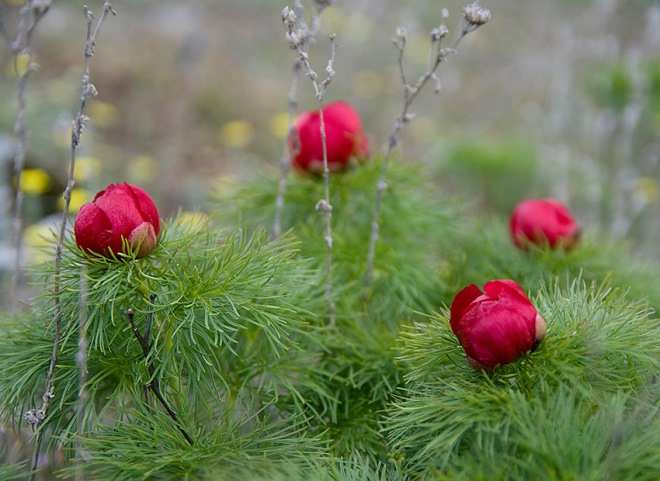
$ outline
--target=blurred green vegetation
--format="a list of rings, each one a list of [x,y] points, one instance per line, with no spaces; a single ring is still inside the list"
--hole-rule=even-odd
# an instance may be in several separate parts
[[[447,147],[445,164],[441,164],[439,175],[455,177],[459,185],[453,186],[453,192],[458,195],[468,197],[476,204],[487,206],[489,211],[503,213],[510,212],[519,201],[526,196],[534,195],[533,187],[537,162],[536,144],[523,139],[497,138],[499,139],[465,139],[453,143]],[[511,188],[518,185],[516,189]]]
[[[586,221],[608,231],[616,206],[604,200],[643,196],[650,190],[636,191],[614,185],[621,171],[658,188],[657,145],[660,76],[657,58],[657,3],[644,1],[604,2],[555,2],[505,0],[492,6],[493,20],[461,44],[458,52],[438,72],[443,85],[439,96],[427,91],[412,108],[417,117],[400,142],[402,158],[423,159],[437,175],[438,188],[472,199],[480,210],[506,214],[519,195],[560,195]],[[90,120],[81,151],[100,160],[102,168],[94,181],[79,186],[92,192],[116,180],[138,183],[152,192],[165,215],[180,209],[199,208],[216,175],[248,176],[265,165],[275,165],[280,155],[293,56],[285,42],[279,14],[285,3],[266,1],[221,2],[206,0],[186,3],[154,0],[121,2],[115,6],[119,14],[106,22],[92,64],[92,80],[100,93],[88,110]],[[311,57],[314,68],[323,69],[330,51],[325,36],[337,32],[336,76],[328,93],[328,100],[347,99],[359,109],[376,151],[385,139],[400,105],[401,85],[391,38],[397,24],[407,27],[409,38],[404,64],[410,80],[421,74],[427,61],[428,31],[440,22],[438,2],[416,0],[405,5],[392,1],[366,1],[329,7],[323,12],[318,43],[312,46]],[[41,66],[28,83],[27,121],[29,132],[28,167],[44,168],[53,179],[53,192],[61,190],[67,173],[69,120],[77,107],[85,30],[81,1],[56,2],[34,35],[35,61]],[[648,254],[660,230],[660,200],[651,194],[640,207],[625,212],[635,223],[652,227],[624,231]],[[15,115],[16,86],[8,47],[0,50],[0,131],[10,139]],[[631,140],[603,131],[590,131],[607,109],[622,120],[630,103],[642,106],[642,115],[632,128],[636,133]],[[590,158],[589,162],[572,161],[574,178],[584,178],[597,193],[586,194],[569,179],[545,174],[562,170],[554,156],[538,155],[559,142],[576,158]],[[463,0],[448,0],[450,37],[456,37]],[[16,32],[17,2],[5,2],[3,19],[10,34]],[[298,95],[300,110],[315,108],[311,85],[301,82]],[[620,145],[633,144],[630,150],[605,154],[598,145],[613,141]],[[43,215],[57,210],[56,195],[45,203]],[[244,127],[240,143],[232,133],[238,124]],[[571,117],[557,133],[556,119]],[[553,87],[556,83],[563,85],[560,96]]]
[[[324,11],[319,38],[309,54],[317,71],[325,67],[329,53],[325,35],[337,31],[336,75],[326,99],[349,99],[361,113],[374,149],[374,157],[354,170],[331,178],[336,324],[328,323],[324,298],[326,249],[316,203],[323,193],[322,179],[289,174],[283,219],[284,236],[272,243],[266,232],[272,227],[283,143],[293,55],[284,41],[278,1],[117,1],[118,17],[107,18],[92,61],[92,79],[100,94],[91,102],[76,175],[76,207],[109,182],[132,181],[152,193],[167,224],[158,248],[148,259],[118,265],[84,258],[70,238],[66,240],[61,290],[66,323],[57,376],[59,404],[49,416],[65,443],[84,428],[91,469],[101,479],[198,476],[208,468],[210,478],[235,479],[232,469],[298,476],[299,465],[318,471],[318,479],[529,479],[542,472],[558,479],[633,479],[640,465],[645,479],[657,479],[658,324],[650,309],[660,309],[657,266],[641,256],[658,256],[660,201],[658,173],[660,66],[656,59],[660,14],[656,2],[561,2],[504,0],[492,5],[493,20],[465,40],[440,71],[441,92],[424,92],[412,109],[416,116],[402,136],[387,179],[372,287],[365,291],[363,281],[372,210],[382,158],[378,152],[401,108],[402,86],[391,37],[398,24],[410,32],[403,65],[410,81],[424,72],[429,30],[440,22],[440,6],[435,0],[343,2]],[[30,250],[30,263],[39,274],[53,277],[53,237],[39,220],[58,210],[69,154],[69,123],[78,106],[85,30],[80,1],[56,2],[33,39],[38,69],[29,80],[27,113],[29,139],[26,177],[26,239],[50,250]],[[520,282],[548,321],[550,335],[541,348],[491,376],[471,371],[447,324],[446,308],[461,287],[507,277]],[[1,414],[17,423],[38,396],[52,347],[52,332],[42,329],[53,317],[52,291],[47,291],[35,313],[0,323]],[[574,251],[516,250],[508,236],[507,219],[512,206],[523,197],[553,195],[567,202],[584,228],[585,237]],[[199,442],[190,448],[168,416],[141,402],[150,373],[124,316],[127,308],[157,320],[153,351],[157,374]],[[11,143],[15,115],[16,79],[8,49],[0,50],[0,131]],[[71,411],[78,398],[77,329],[87,313],[91,321],[87,410]],[[317,107],[313,91],[303,76],[297,97],[300,111]],[[453,39],[459,30],[462,1],[446,0]],[[17,8],[4,1],[3,22],[14,32]],[[81,266],[93,288],[81,303]],[[13,155],[2,150],[7,172]],[[10,452],[8,463],[26,459]],[[147,303],[145,289],[159,296]],[[7,464],[0,477],[17,471]]]

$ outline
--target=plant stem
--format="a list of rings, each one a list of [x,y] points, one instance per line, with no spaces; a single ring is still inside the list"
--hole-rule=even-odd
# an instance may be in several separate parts
[[[297,58],[294,63],[292,70],[291,88],[288,95],[288,112],[287,133],[280,162],[280,176],[278,184],[278,193],[276,199],[276,211],[272,234],[272,238],[278,238],[281,234],[281,226],[287,182],[287,177],[290,169],[291,161],[297,154],[298,144],[297,134],[293,126],[293,122],[297,109],[297,95],[303,63],[302,58]],[[294,6],[301,31],[305,32],[300,42],[299,48],[295,48],[301,56],[307,56],[310,42],[314,39],[318,29],[320,16],[323,6],[316,5],[316,12],[311,21],[311,26],[308,27],[304,19],[304,8],[300,1],[296,0]]]
[[[76,357],[76,362],[78,370],[78,379],[79,383],[78,394],[78,398],[76,402],[77,428],[77,435],[83,437],[83,427],[84,411],[88,402],[89,394],[86,386],[88,375],[88,355],[89,343],[87,335],[88,323],[87,305],[88,303],[88,288],[87,267],[83,266],[80,273],[80,304],[78,328],[78,347]],[[76,443],[76,457],[81,461],[84,457],[82,443],[78,440]],[[82,468],[82,464],[75,470],[75,480],[84,480],[84,474]]]
[[[364,282],[364,293],[365,301],[369,299],[372,283],[376,246],[380,232],[380,215],[383,195],[388,186],[386,182],[388,167],[398,142],[400,132],[412,119],[409,110],[414,101],[427,83],[433,79],[438,80],[435,73],[442,62],[446,61],[448,53],[452,53],[460,41],[465,35],[464,31],[451,49],[442,49],[442,41],[447,32],[444,19],[442,25],[432,33],[429,60],[429,64],[425,73],[419,78],[413,87],[408,83],[403,62],[405,46],[405,33],[404,29],[399,29],[394,43],[399,51],[398,58],[398,63],[400,75],[403,84],[404,98],[402,110],[395,120],[393,129],[388,138],[387,147],[377,185],[377,191],[372,218]],[[437,49],[434,55],[434,49],[437,42]]]
[[[16,190],[12,215],[13,244],[15,248],[14,267],[11,283],[13,308],[17,309],[23,280],[23,194],[21,186],[21,179],[24,168],[28,142],[25,120],[26,106],[26,89],[30,75],[37,67],[32,63],[33,55],[31,47],[33,34],[37,25],[48,11],[48,4],[36,5],[30,0],[20,8],[18,26],[16,36],[12,43],[2,21],[2,12],[0,8],[0,32],[9,44],[13,56],[14,72],[18,79],[17,86],[17,106],[14,132],[18,140],[14,157],[13,173]],[[26,58],[24,70],[19,70],[19,56]],[[27,19],[31,13],[31,20]]]
[[[165,399],[160,389],[158,379],[155,373],[155,369],[153,361],[150,357],[150,352],[151,346],[150,337],[153,314],[151,309],[147,316],[145,331],[144,337],[140,332],[135,323],[133,310],[130,309],[125,313],[130,322],[132,330],[141,347],[144,357],[148,362],[148,371],[150,378],[149,382],[146,386],[151,390],[169,415],[173,420],[177,428],[191,446],[194,445],[194,441],[187,432],[181,426],[177,415],[172,409]],[[150,299],[151,305],[155,300],[155,295],[151,294]]]
[[[73,121],[69,171],[67,185],[64,194],[64,205],[57,246],[56,245],[55,268],[53,283],[53,288],[55,307],[55,332],[50,363],[45,382],[46,387],[42,400],[42,407],[38,410],[34,409],[25,414],[28,422],[35,425],[36,433],[35,452],[32,460],[30,481],[34,479],[39,457],[39,450],[43,433],[41,426],[46,416],[51,401],[54,397],[54,386],[53,381],[57,359],[58,358],[62,319],[60,300],[60,278],[62,254],[72,190],[74,185],[73,177],[77,151],[85,121],[84,111],[89,96],[97,93],[94,85],[89,82],[90,66],[90,61],[94,53],[95,42],[101,27],[108,13],[116,14],[111,5],[111,1],[105,0],[102,13],[92,31],[93,15],[87,6],[84,6],[84,13],[87,23],[87,37],[85,49],[85,59],[81,92],[81,103],[77,114]]]
[[[280,176],[278,184],[278,192],[276,200],[276,208],[275,219],[272,232],[272,238],[277,239],[281,234],[281,229],[282,215],[284,207],[284,199],[286,191],[288,173],[290,169],[291,159],[297,154],[296,150],[297,140],[293,137],[296,133],[293,127],[293,121],[297,108],[297,93],[302,65],[300,59],[295,60],[292,70],[291,88],[288,95],[288,109],[287,132],[282,155],[280,159]],[[292,142],[294,147],[291,147]]]
[[[298,11],[297,15],[287,7],[283,10],[283,20],[287,29],[290,46],[298,53],[299,59],[312,83],[318,103],[323,156],[324,199],[317,202],[316,207],[317,212],[325,217],[325,231],[324,240],[327,250],[325,296],[328,306],[328,325],[335,325],[335,307],[333,299],[332,264],[332,248],[333,240],[331,219],[332,207],[330,203],[330,194],[327,144],[323,110],[324,102],[324,95],[335,74],[334,63],[336,51],[335,34],[330,35],[331,49],[331,56],[325,69],[327,74],[326,78],[320,82],[318,75],[313,69],[309,61],[307,46],[313,35],[318,25],[318,14],[313,18],[311,31],[304,21],[301,3],[297,0],[294,5]]]

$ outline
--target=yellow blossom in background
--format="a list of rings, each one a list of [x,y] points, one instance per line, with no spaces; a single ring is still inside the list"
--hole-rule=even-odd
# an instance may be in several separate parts
[[[67,148],[71,146],[71,140],[72,130],[70,126],[66,128],[59,128],[56,126],[53,130],[53,140],[56,146],[62,148]]]
[[[8,5],[17,6],[23,6],[26,2],[28,0],[4,0],[4,3]]]
[[[208,222],[209,218],[206,214],[199,212],[182,212],[177,215],[175,221],[176,225],[180,227],[183,231],[191,231],[203,225]]]
[[[111,127],[116,124],[119,118],[119,112],[116,106],[110,103],[94,100],[89,103],[87,110],[87,114],[90,118],[92,123],[97,126],[103,128]]]
[[[368,41],[371,34],[374,28],[374,24],[373,20],[362,12],[354,12],[347,16],[342,27],[342,34],[341,38],[345,38],[352,43],[362,43]]]
[[[99,181],[101,170],[101,163],[99,159],[89,156],[82,156],[77,158],[74,168],[74,178],[76,181],[83,182],[96,183]]]
[[[77,213],[83,205],[87,203],[92,201],[94,194],[88,190],[80,188],[74,188],[71,193],[71,197],[69,209],[69,212],[73,213]],[[58,206],[61,211],[64,207],[64,199],[60,198],[58,202]]]
[[[440,128],[436,119],[429,116],[418,116],[411,122],[409,127],[412,135],[417,142],[427,143],[433,141],[438,135]]]
[[[660,196],[660,185],[655,179],[648,177],[642,177],[637,180],[634,190],[634,193],[643,205],[650,205],[657,201]]]
[[[271,132],[277,137],[281,139],[286,138],[288,131],[289,123],[289,116],[288,112],[280,112],[271,117],[270,124]],[[291,120],[295,123],[295,118]]]
[[[428,63],[430,46],[431,44],[429,35],[415,34],[409,36],[406,45],[406,59],[419,65],[425,65]],[[436,55],[437,51],[434,47],[433,55]]]
[[[45,224],[34,224],[27,227],[24,231],[24,241],[26,248],[25,256],[26,262],[30,265],[41,264],[46,262],[54,257],[53,241],[54,237],[53,232],[49,226]]]
[[[239,177],[234,175],[220,175],[215,178],[210,187],[210,191],[221,198],[228,194],[231,195],[230,193],[234,192],[242,186],[241,181]]]
[[[333,5],[327,7],[323,10],[323,14],[320,16],[320,20],[321,26],[320,30],[330,32],[336,32],[340,29],[342,24],[344,21],[344,16],[341,11],[341,9]]]
[[[227,147],[236,148],[242,148],[248,146],[252,140],[254,135],[254,129],[251,123],[246,120],[234,120],[226,123],[219,129],[219,138]]]
[[[145,155],[138,155],[129,162],[127,168],[127,176],[131,181],[139,184],[152,182],[158,176],[159,166],[157,160],[151,156]]]
[[[373,20],[368,16],[361,12],[353,12],[346,15],[341,12],[341,9],[335,6],[329,6],[323,10],[320,20],[321,25],[319,30],[327,32],[338,32],[338,39],[352,43],[361,43],[367,40],[371,34],[375,26]]]
[[[32,54],[32,59],[30,63],[30,56],[27,54],[22,53],[17,56],[15,63],[13,58],[9,59],[6,66],[5,71],[8,76],[23,76],[27,71],[29,64],[32,63],[36,63],[36,56]]]
[[[20,190],[29,195],[41,195],[47,192],[51,185],[51,177],[44,169],[38,168],[32,168],[28,169],[24,169],[21,174],[20,181]]]
[[[376,72],[369,70],[362,70],[357,72],[353,78],[352,85],[352,89],[356,96],[365,99],[372,99],[378,96],[382,92],[384,84],[383,77]]]

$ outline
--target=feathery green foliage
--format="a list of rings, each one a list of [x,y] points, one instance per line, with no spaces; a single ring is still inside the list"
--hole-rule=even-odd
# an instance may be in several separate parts
[[[289,236],[271,243],[262,232],[224,234],[203,224],[186,226],[175,221],[166,225],[157,249],[144,261],[85,257],[70,239],[65,245],[58,295],[62,314],[61,348],[54,380],[57,393],[44,426],[52,430],[67,447],[77,433],[85,435],[84,443],[101,453],[109,444],[98,446],[111,434],[128,442],[140,433],[156,432],[158,424],[179,447],[186,444],[179,430],[209,432],[232,411],[252,421],[251,426],[265,425],[254,433],[271,430],[265,419],[281,417],[282,430],[304,421],[305,402],[298,393],[303,387],[311,393],[318,388],[308,381],[307,369],[313,367],[298,345],[314,332],[316,296],[310,296],[307,287],[314,284],[316,273],[298,256]],[[30,318],[11,323],[0,340],[0,414],[16,423],[39,400],[52,349],[55,293],[47,292]],[[78,399],[79,371],[76,365],[80,319],[85,320],[88,339],[86,397]],[[152,395],[150,404],[144,404],[144,386],[157,379],[164,397],[179,419],[175,424]],[[133,332],[126,312],[132,309],[137,329],[145,337],[147,322],[151,324],[150,353],[145,356]],[[278,397],[298,398],[283,415],[275,408]],[[159,449],[151,437],[143,442],[156,454]],[[42,274],[52,278],[52,265]],[[138,425],[125,419],[141,420]],[[287,439],[303,439],[289,434]]]
[[[113,427],[106,427],[96,436],[84,439],[83,443],[87,456],[85,471],[96,479],[122,480],[149,479],[154,476],[172,479],[198,479],[211,472],[228,472],[267,461],[275,463],[286,461],[296,466],[320,456],[322,445],[319,441],[306,435],[306,425],[298,420],[292,419],[276,421],[267,419],[257,420],[258,416],[246,414],[240,406],[228,406],[221,417],[207,429],[200,427],[194,434],[196,441],[193,446],[188,446],[171,423],[144,412],[126,413],[131,422],[122,422]]]
[[[657,374],[660,370],[660,323],[644,305],[627,301],[621,293],[604,285],[588,285],[578,279],[563,287],[556,284],[542,289],[533,301],[548,323],[548,335],[539,349],[491,374],[477,373],[470,368],[449,327],[447,311],[412,327],[401,335],[401,360],[409,369],[405,376],[408,383],[392,405],[385,427],[393,446],[393,456],[423,479],[654,479],[660,471],[660,458],[657,454],[660,431],[651,428],[659,424]],[[623,452],[636,459],[623,458]]]
[[[18,465],[4,464],[0,464],[0,479],[4,481],[11,481],[24,478],[25,475],[21,472],[22,466]]]
[[[333,234],[333,281],[338,291],[338,321],[347,316],[349,324],[356,310],[368,309],[371,317],[394,328],[402,315],[408,315],[411,309],[430,311],[438,304],[441,293],[446,291],[439,273],[444,267],[444,253],[449,247],[450,232],[456,228],[455,209],[449,209],[419,165],[392,162],[388,175],[388,187],[384,194],[381,215],[380,235],[375,258],[373,285],[369,294],[369,307],[364,306],[363,283],[374,202],[382,159],[373,159],[350,171],[331,175],[330,182]],[[283,230],[291,229],[300,241],[300,256],[314,260],[316,266],[323,271],[326,257],[323,220],[314,207],[323,196],[323,182],[319,177],[290,175],[287,188],[282,223]],[[271,228],[275,215],[275,201],[277,193],[277,174],[270,172],[237,185],[220,185],[215,192],[218,215],[229,223],[238,222],[251,228]]]
[[[529,292],[535,292],[541,288],[541,284],[557,277],[564,279],[573,279],[579,276],[586,281],[607,282],[614,287],[626,291],[632,299],[647,300],[651,307],[660,313],[660,289],[658,272],[660,266],[648,261],[644,263],[633,255],[630,246],[611,240],[604,233],[587,232],[575,248],[567,253],[560,249],[552,250],[538,247],[526,252],[516,248],[504,223],[496,220],[478,221],[472,226],[466,225],[460,231],[456,231],[449,261],[450,268],[446,280],[454,292],[471,283],[481,285],[490,280],[500,278],[514,279]]]
[[[660,303],[652,283],[652,269],[635,266],[624,247],[587,237],[573,252],[515,249],[503,225],[492,222],[469,227],[460,209],[438,200],[419,168],[394,163],[385,197],[373,286],[366,300],[362,286],[370,217],[379,161],[333,177],[334,279],[337,322],[328,326],[325,317],[325,245],[315,203],[322,195],[319,179],[296,177],[290,181],[283,224],[290,233],[271,241],[264,230],[274,217],[275,180],[261,177],[238,189],[219,192],[218,208],[224,224],[238,217],[251,233],[178,218],[166,223],[157,247],[146,259],[90,257],[82,254],[70,238],[64,245],[58,297],[63,319],[60,352],[55,376],[56,396],[44,426],[63,447],[66,459],[77,458],[61,473],[66,476],[80,470],[91,479],[307,479],[311,480],[520,479],[655,479],[660,465],[651,447],[659,444],[658,409],[657,374],[660,370],[660,328],[651,308]],[[523,285],[548,323],[548,337],[539,349],[489,375],[473,372],[449,327],[447,309],[431,314],[468,283],[481,284],[495,278],[512,278]],[[20,429],[22,414],[39,400],[52,349],[55,292],[48,290],[29,316],[6,323],[0,342],[0,415]],[[80,397],[79,341],[82,325],[88,342],[84,396]],[[47,264],[40,273],[51,287],[54,267]],[[150,337],[146,356],[137,336]]]
[[[363,287],[371,219],[382,160],[374,159],[350,171],[332,175],[330,188],[333,211],[333,282],[335,303],[337,308],[337,324],[320,332],[319,343],[324,348],[312,377],[316,385],[323,385],[323,391],[307,395],[311,409],[325,421],[317,427],[328,440],[333,453],[340,456],[361,452],[378,458],[386,455],[386,442],[380,430],[383,412],[402,378],[394,360],[394,348],[400,322],[411,317],[413,309],[429,311],[442,299],[445,291],[439,271],[443,268],[443,255],[448,234],[456,225],[452,212],[438,197],[419,166],[393,163],[388,176],[389,185],[383,200],[379,242],[377,246],[373,284],[365,302]],[[311,260],[321,273],[325,271],[326,251],[323,234],[323,220],[315,210],[316,202],[323,197],[323,183],[319,177],[291,175],[287,187],[282,227],[291,230],[300,241],[300,255]],[[229,222],[238,221],[252,228],[270,227],[275,217],[275,200],[277,192],[277,176],[273,173],[267,176],[260,176],[239,186],[220,186],[216,193],[218,214]]]

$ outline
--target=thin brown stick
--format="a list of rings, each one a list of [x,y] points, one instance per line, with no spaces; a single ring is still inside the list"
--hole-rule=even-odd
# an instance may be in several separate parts
[[[41,426],[46,417],[47,412],[55,390],[53,380],[59,352],[62,318],[60,300],[60,278],[62,254],[72,190],[74,185],[73,176],[77,150],[86,118],[84,112],[89,96],[98,94],[95,88],[89,81],[91,59],[94,54],[95,43],[103,23],[109,13],[116,14],[110,0],[105,0],[102,13],[93,29],[93,15],[87,6],[84,6],[84,13],[87,23],[87,37],[85,49],[85,59],[82,79],[81,98],[81,103],[77,114],[73,121],[69,171],[67,184],[64,194],[64,207],[61,222],[59,228],[59,239],[56,247],[55,268],[53,283],[53,290],[55,306],[55,332],[50,363],[45,382],[46,386],[41,408],[28,411],[25,416],[26,421],[35,426],[36,432],[35,452],[33,456],[29,481],[33,480],[36,471],[43,432]]]
[[[302,65],[300,59],[295,60],[292,70],[291,88],[288,95],[288,106],[287,133],[280,162],[280,175],[278,183],[278,192],[276,200],[276,210],[274,223],[272,233],[272,238],[277,239],[281,234],[282,215],[284,208],[284,201],[287,184],[287,178],[290,168],[291,160],[297,153],[297,139],[294,137],[296,133],[293,127],[293,120],[296,114],[297,108],[297,93]]]
[[[17,105],[14,132],[18,140],[14,157],[13,173],[16,186],[12,217],[13,244],[15,249],[14,266],[11,283],[12,289],[12,301],[14,310],[18,307],[19,293],[23,284],[23,193],[21,187],[21,179],[24,168],[28,142],[25,119],[26,105],[26,90],[30,74],[37,69],[37,65],[33,63],[32,40],[36,27],[49,10],[50,2],[35,2],[28,0],[19,11],[19,20],[15,39],[12,42],[2,20],[2,12],[0,8],[0,32],[9,44],[13,58],[14,70],[17,77]],[[19,71],[19,59],[22,55],[27,59],[24,71]]]
[[[297,0],[295,4],[298,14],[287,7],[282,11],[282,18],[287,30],[287,38],[291,48],[297,52],[300,60],[313,86],[318,104],[323,157],[324,199],[319,200],[316,205],[317,212],[325,217],[325,229],[324,240],[327,250],[325,296],[328,306],[328,325],[334,325],[335,319],[335,307],[333,299],[332,264],[332,249],[333,239],[331,218],[332,208],[330,201],[330,195],[328,159],[326,135],[323,110],[325,93],[335,74],[334,65],[336,51],[335,34],[330,35],[331,55],[325,70],[327,75],[324,80],[319,81],[319,77],[310,64],[309,57],[306,47],[312,39],[312,31],[307,27],[302,14],[302,4]],[[318,15],[314,17],[312,29],[315,29],[318,21]],[[319,11],[328,4],[324,2],[320,4],[316,2]]]
[[[150,339],[150,335],[153,316],[153,312],[151,309],[147,316],[145,331],[144,335],[141,334],[135,322],[135,317],[133,309],[129,309],[125,314],[130,321],[132,330],[141,347],[145,359],[148,363],[148,371],[150,379],[146,385],[154,394],[173,421],[174,421],[177,428],[191,446],[194,445],[194,441],[187,432],[181,425],[177,415],[165,399],[160,389],[159,382],[155,372],[154,362],[150,357],[151,344]],[[151,304],[155,301],[155,295],[150,296]]]
[[[82,437],[84,413],[89,399],[89,395],[87,387],[88,371],[88,357],[89,343],[87,335],[88,325],[88,314],[87,310],[88,302],[88,286],[87,267],[83,266],[80,273],[80,301],[78,331],[78,347],[76,357],[76,363],[78,371],[78,398],[76,402],[77,428],[78,435]],[[76,457],[82,461],[85,456],[81,440],[76,440],[75,447]],[[75,481],[84,479],[82,464],[75,470]]]
[[[276,211],[272,234],[272,238],[278,238],[281,234],[281,226],[287,182],[287,177],[290,170],[291,160],[297,155],[298,141],[293,124],[297,109],[297,95],[303,63],[298,57],[294,62],[292,70],[291,86],[288,96],[288,108],[287,133],[280,162],[280,177],[278,183],[278,193],[276,199]],[[320,14],[325,7],[332,3],[332,1],[315,1],[316,12],[311,21],[311,26],[307,26],[304,19],[304,9],[301,1],[297,0],[294,4],[295,14],[300,25],[300,31],[306,33],[300,38],[299,47],[295,50],[308,53],[309,44],[314,40],[319,24]],[[285,24],[289,19],[282,17]]]
[[[444,8],[442,24],[431,31],[431,43],[429,51],[429,61],[426,72],[419,78],[414,86],[408,83],[403,60],[407,35],[403,27],[398,27],[394,43],[398,51],[398,63],[400,75],[403,85],[404,97],[403,106],[400,114],[395,120],[393,129],[388,138],[387,147],[377,185],[377,190],[372,219],[364,282],[364,292],[365,302],[370,296],[375,256],[376,245],[380,232],[380,214],[383,196],[387,186],[386,180],[388,168],[401,131],[413,118],[409,110],[414,101],[427,83],[432,80],[436,81],[436,92],[439,92],[439,80],[435,73],[442,62],[447,60],[449,54],[456,52],[456,48],[460,42],[467,34],[487,22],[490,18],[490,10],[480,7],[477,1],[463,9],[464,22],[461,34],[451,48],[442,48],[442,42],[448,33],[446,22],[448,12]]]

